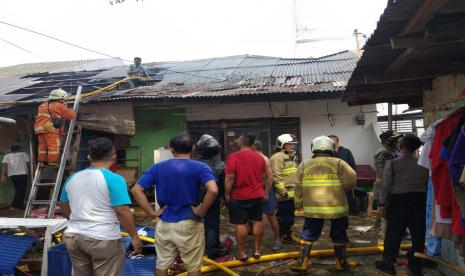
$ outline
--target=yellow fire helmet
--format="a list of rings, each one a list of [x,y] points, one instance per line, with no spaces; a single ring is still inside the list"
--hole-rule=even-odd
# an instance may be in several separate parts
[[[334,151],[334,143],[332,139],[326,136],[319,136],[312,141],[312,145],[311,146],[312,152],[319,151]]]

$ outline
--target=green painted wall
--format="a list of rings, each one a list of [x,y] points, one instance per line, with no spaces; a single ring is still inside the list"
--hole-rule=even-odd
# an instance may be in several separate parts
[[[9,205],[11,202],[13,198],[14,194],[14,188],[12,184],[8,179],[6,183],[0,183],[0,205]],[[0,161],[4,159],[3,158],[4,155],[0,153]]]
[[[9,179],[4,183],[0,183],[0,205],[9,205],[13,199],[15,190],[13,185]],[[28,153],[29,153],[29,144],[28,142],[27,144],[25,140],[21,141],[21,145],[24,151]],[[4,154],[0,152],[0,162],[3,160]],[[29,192],[29,188],[26,192],[26,199],[27,197]],[[0,163],[0,172],[2,169],[2,167]],[[28,185],[30,185],[30,181],[28,181]]]
[[[177,114],[184,114],[184,109],[178,109],[136,109],[134,110],[136,129],[135,134],[130,141],[131,146],[140,146],[142,149],[142,170],[146,169],[153,164],[153,151],[161,147],[168,145],[171,138],[180,132],[187,130],[185,117],[182,115],[174,115]],[[127,151],[127,159],[137,158],[136,151]],[[128,166],[137,166],[137,164],[133,162],[128,162]]]

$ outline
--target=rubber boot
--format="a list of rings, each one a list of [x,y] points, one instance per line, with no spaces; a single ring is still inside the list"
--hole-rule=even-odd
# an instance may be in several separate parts
[[[345,244],[334,244],[334,248],[336,260],[336,270],[341,271],[348,270],[354,267],[356,267],[356,263],[352,261],[348,261],[346,255],[348,254],[346,253],[347,245]]]
[[[290,269],[297,272],[305,272],[309,267],[309,258],[311,251],[312,246],[312,242],[301,241],[302,244],[304,244],[301,254],[298,260],[290,264]]]

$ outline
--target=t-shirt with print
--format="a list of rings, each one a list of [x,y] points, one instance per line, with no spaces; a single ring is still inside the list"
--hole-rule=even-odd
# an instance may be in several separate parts
[[[157,203],[162,207],[167,206],[160,218],[164,222],[171,222],[175,223],[184,220],[191,219],[200,221],[203,219],[195,215],[192,211],[191,206],[200,204],[202,200],[202,187],[208,182],[216,179],[211,169],[207,164],[197,161],[189,159],[171,159],[156,164],[149,168],[137,182],[140,185],[145,189],[156,188]]]
[[[121,176],[106,169],[88,168],[70,176],[66,182],[59,201],[70,204],[71,213],[66,233],[78,234],[101,240],[116,240],[121,238],[120,233],[120,225],[113,207],[132,204],[128,192],[125,179]]]
[[[7,164],[7,169],[8,177],[18,175],[25,175],[28,173],[27,164],[30,160],[28,154],[23,152],[12,152],[14,153],[9,153],[4,156],[2,163]]]
[[[233,200],[246,200],[262,198],[264,197],[263,181],[263,175],[266,171],[266,163],[263,157],[258,153],[248,149],[245,149],[231,154],[227,160],[225,172],[227,174],[234,174],[235,176],[233,187],[230,195]]]

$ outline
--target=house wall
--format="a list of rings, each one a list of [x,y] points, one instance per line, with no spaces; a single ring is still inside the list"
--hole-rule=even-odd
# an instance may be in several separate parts
[[[179,114],[183,114],[184,110],[180,108],[172,109],[149,108],[147,109],[135,109],[134,111],[136,128],[136,133],[130,140],[130,146],[141,146],[142,154],[142,170],[146,169],[153,163],[154,155],[154,150],[169,144],[169,140],[174,136],[180,132],[186,130],[186,125],[184,116]],[[137,158],[137,153],[134,151],[128,151],[127,155],[127,159],[132,159]],[[128,166],[138,166],[138,164],[134,162],[128,162]]]
[[[433,80],[432,84],[432,89],[423,92],[424,121],[426,126],[464,106],[465,102],[454,100],[465,90],[465,74],[458,74],[454,75],[448,75],[439,77]],[[441,246],[441,258],[450,263],[455,264],[465,269],[464,258],[458,255],[454,242],[443,239]],[[446,275],[456,276],[460,275],[452,271],[444,266],[440,266],[440,270]]]
[[[31,123],[24,119],[17,119],[17,123],[13,125],[5,124],[0,124],[0,163],[3,159],[4,153],[8,152],[11,145],[16,144],[21,144],[24,151],[29,153],[29,143],[30,135],[29,131],[32,127]],[[10,204],[14,196],[14,188],[11,182],[8,179],[7,183],[0,183],[0,205],[5,205]]]
[[[351,149],[358,164],[368,164],[373,165],[373,157],[376,150],[380,145],[376,137],[378,132],[377,128],[376,105],[371,105],[350,107],[345,103],[341,103],[340,100],[334,100],[324,101],[320,100],[318,101],[307,101],[272,103],[250,103],[214,105],[199,105],[185,106],[187,121],[234,119],[266,118],[273,117],[299,117],[301,121],[301,127],[302,153],[304,160],[311,157],[310,145],[313,138],[322,135],[334,134],[339,136],[342,145]],[[365,114],[366,121],[364,126],[356,124],[355,115],[361,112]],[[335,124],[331,126],[327,116],[328,112],[334,114]]]
[[[432,83],[432,89],[423,92],[423,108],[425,127],[440,118],[465,105],[465,101],[454,101],[465,89],[465,74],[458,74],[456,75],[447,75],[436,78]]]

